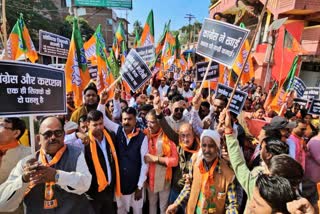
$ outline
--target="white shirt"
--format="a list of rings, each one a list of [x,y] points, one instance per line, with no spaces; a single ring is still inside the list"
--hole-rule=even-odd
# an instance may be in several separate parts
[[[111,170],[107,154],[106,144],[106,140],[104,136],[103,139],[101,142],[98,142],[97,138],[96,141],[103,153],[107,168],[107,171],[108,183],[111,183],[112,179],[111,172]]]
[[[183,97],[188,99],[192,97],[193,97],[193,91],[189,89],[187,92],[184,90],[182,91],[182,95]]]
[[[162,97],[166,96],[166,95],[168,91],[169,87],[170,86],[166,85],[163,87],[160,85],[158,89],[160,96],[160,98],[164,98]]]
[[[1,212],[8,212],[16,210],[22,201],[24,197],[25,192],[29,184],[22,181],[23,167],[27,161],[34,156],[28,156],[18,162],[16,166],[11,172],[8,178],[5,182],[0,185],[0,208]],[[83,153],[81,153],[78,158],[76,166],[76,171],[70,172],[66,172],[61,170],[57,170],[59,174],[59,178],[56,184],[66,191],[72,193],[80,195],[88,191],[91,184],[92,177],[89,171],[86,163],[85,158]],[[68,188],[71,187],[71,189]]]
[[[84,145],[81,139],[77,138],[76,133],[75,131],[74,133],[70,133],[72,134],[65,135],[64,142],[65,144],[74,146],[75,147],[80,148],[84,153]]]
[[[139,179],[137,186],[140,188],[142,188],[144,183],[145,182],[147,178],[148,164],[146,164],[144,160],[144,156],[148,153],[148,140],[146,136],[145,137],[143,140],[140,151],[141,159],[141,167]],[[100,112],[102,112],[104,119],[104,125],[108,130],[114,132],[115,134],[120,126],[120,125],[110,120],[106,117],[104,109],[104,105],[99,104],[97,108]],[[122,130],[123,132],[126,137],[126,140],[128,146],[130,140],[127,136],[123,128]],[[118,142],[113,142],[116,143]]]

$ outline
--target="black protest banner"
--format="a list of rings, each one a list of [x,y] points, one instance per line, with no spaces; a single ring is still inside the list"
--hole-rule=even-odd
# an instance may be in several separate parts
[[[63,70],[58,69],[51,67],[37,64],[25,63],[14,61],[0,61],[0,99],[6,103],[0,106],[0,116],[17,116],[36,115],[59,114],[66,114],[67,111],[66,106],[66,101],[65,96],[66,92],[65,85],[65,75]]]
[[[229,107],[229,110],[237,114],[240,114],[241,110],[242,111],[245,101],[247,98],[248,94],[242,91],[236,90]],[[233,89],[233,88],[227,86],[219,83],[216,92],[216,96],[220,94],[221,94],[225,96],[229,99],[231,96]]]
[[[308,100],[299,98],[296,98],[292,101],[295,103],[297,103],[301,106],[306,109],[308,105],[306,104],[308,104]]]
[[[137,46],[136,51],[146,63],[147,63],[151,62],[155,60],[155,49],[153,45],[147,45],[149,46],[138,47]]]
[[[320,115],[320,100],[313,99],[309,108],[308,114]]]
[[[320,88],[318,87],[307,87],[304,92],[303,97],[305,99],[311,100],[312,99],[320,99]]]
[[[62,58],[67,58],[70,44],[70,39],[67,38],[59,35],[48,32],[41,30],[39,32],[39,52],[40,54],[50,56]]]
[[[196,63],[196,77],[197,81],[203,81],[204,76],[209,63],[210,62],[198,62],[200,63]],[[206,80],[211,80],[219,77],[219,64],[214,62],[212,62],[207,75]]]
[[[134,49],[131,49],[131,50],[127,56],[126,55],[126,60],[124,64],[121,68],[120,72],[122,76],[128,84],[133,92],[134,92],[138,89],[147,81],[152,77],[152,74],[147,65],[140,56]]]
[[[197,46],[197,53],[205,57],[210,58],[214,61],[226,65],[224,66],[232,67],[237,56],[241,48],[249,33],[249,30],[241,28],[237,26],[223,22],[211,19],[205,19],[200,34]]]
[[[294,84],[293,82],[294,88],[294,89],[297,93],[297,95],[298,97],[302,97],[306,88],[305,84],[304,83],[300,78],[296,77],[294,79]]]

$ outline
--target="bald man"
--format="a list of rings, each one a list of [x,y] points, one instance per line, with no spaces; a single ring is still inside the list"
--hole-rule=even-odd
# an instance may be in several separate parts
[[[38,139],[41,146],[40,151],[34,156],[29,156],[19,161],[16,166],[11,172],[9,177],[4,183],[0,185],[0,211],[11,211],[16,209],[23,200],[25,208],[25,213],[42,213],[51,211],[57,213],[94,213],[84,193],[89,189],[91,182],[91,175],[89,171],[83,154],[79,148],[69,146],[64,144],[64,138],[65,134],[63,129],[64,125],[58,118],[50,116],[45,118],[40,121],[40,125]]]

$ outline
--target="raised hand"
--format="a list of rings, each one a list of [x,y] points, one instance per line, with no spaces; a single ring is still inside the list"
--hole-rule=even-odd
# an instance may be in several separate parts
[[[192,100],[193,108],[198,111],[200,108],[202,96],[200,93],[199,93],[195,94],[195,95]]]
[[[153,101],[154,108],[156,112],[156,113],[158,116],[161,112],[162,111],[161,104],[160,96],[156,96]]]
[[[105,104],[106,104],[108,98],[108,94],[109,90],[108,89],[104,89],[100,94],[100,104],[104,105]]]

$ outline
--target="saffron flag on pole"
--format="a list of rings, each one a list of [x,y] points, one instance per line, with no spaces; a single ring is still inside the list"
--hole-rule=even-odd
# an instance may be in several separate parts
[[[245,66],[241,77],[240,82],[241,80],[241,85],[243,85],[248,82],[249,82],[252,77],[254,77],[255,74],[253,65],[253,61],[251,57],[251,55],[250,54],[247,62],[246,65],[244,65],[244,62],[249,53],[250,49],[250,45],[248,40],[246,40],[243,45],[234,63],[233,68],[234,72],[239,76],[241,71],[243,67],[244,66]]]
[[[87,60],[89,56],[91,59],[95,59],[96,60],[92,60],[92,64],[98,65],[97,66],[97,74],[96,85],[99,93],[105,88],[109,86],[108,77],[107,61],[106,50],[105,42],[101,31],[101,25],[99,24],[94,34],[84,45],[84,47],[86,54]]]
[[[82,37],[78,28],[78,22],[76,18],[74,18],[73,23],[73,29],[72,36],[70,44],[68,56],[65,68],[66,78],[66,91],[69,92],[73,91],[74,93],[75,104],[78,108],[82,103],[82,97],[83,91],[87,85],[90,81],[90,76],[89,72],[87,68],[85,53],[83,45]]]
[[[113,43],[112,47],[113,53],[116,59],[118,59],[120,54],[119,45],[117,41],[117,38],[115,37],[114,36]]]
[[[281,85],[281,87],[279,88],[277,93],[271,103],[271,109],[277,112],[278,114],[280,111],[282,106],[287,102],[288,96],[293,89],[294,91],[294,79],[299,57],[297,55],[294,59],[287,77],[286,78]]]
[[[167,32],[166,34],[166,38],[163,46],[161,60],[162,61],[164,70],[168,70],[170,67],[174,62],[175,57],[175,53],[174,51],[176,47],[175,42],[176,44],[175,36],[174,38],[171,32]]]
[[[125,32],[124,27],[121,21],[119,24],[116,32],[115,35],[116,36],[118,45],[123,41],[125,40]]]
[[[148,17],[143,30],[140,41],[140,46],[154,45],[154,20],[153,11],[152,9],[149,13]]]
[[[277,93],[279,85],[277,82],[278,81],[274,81],[274,83],[272,87],[269,91],[265,101],[264,106],[263,106],[265,110],[269,111],[270,105],[275,97]]]
[[[190,53],[188,53],[187,64],[187,69],[190,69],[188,70],[192,69],[193,65],[192,59],[191,58]]]
[[[38,59],[38,55],[34,45],[29,34],[29,32],[25,24],[22,13],[21,15],[20,13],[20,17],[19,17],[10,34],[7,43],[7,57],[12,60],[16,60],[23,55],[24,55],[33,63],[35,63]]]

